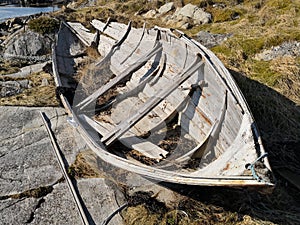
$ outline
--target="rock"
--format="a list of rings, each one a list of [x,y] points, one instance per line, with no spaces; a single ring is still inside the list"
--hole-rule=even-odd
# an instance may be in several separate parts
[[[21,88],[29,88],[29,80],[25,79],[25,80],[16,81],[20,84]]]
[[[158,9],[159,14],[161,15],[165,14],[174,9],[174,2],[170,2],[168,3],[167,3],[162,6]]]
[[[64,183],[60,183],[53,186],[53,191],[45,196],[41,197],[41,202],[36,209],[32,211],[33,216],[29,222],[29,224],[42,224],[46,225],[55,224],[80,224],[81,220],[80,215],[77,208],[75,204],[72,196],[65,182]]]
[[[198,8],[198,7],[189,3],[189,4],[186,5],[178,11],[176,15],[178,14],[179,15],[185,16],[191,18],[193,18],[195,12]]]
[[[193,17],[195,25],[196,24],[206,24],[212,21],[212,17],[210,13],[205,12],[203,9],[199,8],[198,7],[194,13]]]
[[[131,196],[138,192],[147,192],[151,193],[153,197],[160,202],[164,203],[167,207],[171,208],[175,208],[177,204],[180,199],[179,194],[166,187],[160,185],[152,181],[146,179],[139,175],[134,174],[130,173],[127,173],[126,179],[127,179],[128,190],[128,194]]]
[[[86,205],[88,210],[96,224],[101,224],[111,213],[117,209],[126,202],[125,198],[123,194],[118,187],[107,179],[103,178],[92,178],[88,179],[78,180],[78,188],[81,196]],[[108,223],[111,225],[123,225],[122,217],[118,214]]]
[[[176,204],[180,199],[178,194],[167,187],[162,186],[153,180],[149,180],[139,175],[114,167],[108,163],[105,162],[98,157],[94,152],[90,151],[85,151],[81,153],[81,155],[87,164],[102,177],[110,177],[110,180],[121,182],[124,188],[126,185],[126,190],[128,190],[127,194],[131,195],[131,196],[140,191],[144,192],[148,192],[155,197],[155,199],[159,201],[172,208],[176,206]],[[116,196],[119,196],[118,192],[116,192]]]
[[[102,178],[94,178],[90,179],[81,179],[77,181],[77,186],[81,197],[88,212],[88,218],[96,224],[101,224],[109,215],[123,204],[125,200],[123,195],[118,195],[119,199],[115,197],[115,192],[119,193],[115,186],[111,186],[109,182],[107,183],[106,179]],[[80,224],[81,220],[77,208],[66,184],[64,183],[54,185],[54,189],[51,193],[44,197],[43,201],[44,201],[34,213],[34,219],[30,224],[69,224]],[[121,217],[118,213],[110,222],[111,225],[119,225],[124,224]]]
[[[5,22],[0,23],[0,31],[8,31],[10,24],[10,22],[9,24],[6,20]]]
[[[25,23],[23,23],[23,19],[18,17],[15,18],[11,19],[10,20],[10,28],[13,28],[14,25],[18,25],[21,26]]]
[[[204,31],[200,31],[200,32],[196,34],[196,38],[195,39],[203,45],[208,48],[211,48],[217,45],[219,45],[224,41],[228,39],[228,38],[232,36],[232,34],[212,34],[208,32]]]
[[[47,78],[43,78],[42,81],[41,86],[49,86],[49,82]]]
[[[58,143],[65,143],[60,146],[69,164],[74,161],[77,153],[83,149],[88,148],[74,129],[66,124],[66,118],[64,110],[59,108],[37,108],[15,107],[0,107],[0,118],[1,122],[0,127],[0,173],[0,196],[7,196],[20,193],[43,186],[48,186],[58,181],[62,176],[56,159],[53,152],[50,141],[40,115],[39,112],[41,110],[46,112],[52,123],[52,128],[56,135]]]
[[[24,78],[30,75],[30,74],[39,72],[44,70],[45,72],[50,73],[50,71],[47,67],[47,64],[48,66],[49,62],[43,62],[45,63],[40,63],[27,66],[20,68],[20,71],[16,73],[9,74],[3,75],[1,75],[1,77],[18,78]]]
[[[202,9],[197,7],[197,6],[191,4],[187,4],[182,8],[177,8],[174,14],[170,16],[167,16],[168,25],[174,25],[174,26],[179,28],[186,29],[191,28],[192,25],[201,24],[205,24],[211,22],[212,18],[211,14],[206,12]],[[166,20],[167,19],[163,20],[166,21]]]
[[[156,18],[157,14],[157,11],[153,9],[151,11],[150,9],[147,13],[143,14],[143,17],[148,19],[152,18]]]
[[[187,29],[188,29],[192,26],[187,22],[186,22],[183,20],[180,21],[176,23],[174,23],[174,25],[176,28]]]
[[[0,80],[0,97],[7,97],[11,96],[16,95],[22,92],[23,89],[21,87],[20,83],[19,83],[16,81],[9,81],[1,82]]]
[[[0,200],[0,206],[1,224],[4,225],[8,225],[13,224],[17,225],[26,224],[31,218],[31,212],[33,212],[38,204],[39,200],[35,198],[27,198],[17,199],[9,198],[4,200]]]
[[[270,49],[264,50],[260,53],[255,55],[255,59],[260,60],[268,61],[274,59],[278,57],[285,56],[299,57],[300,55],[300,42],[292,41],[290,42],[285,42],[278,46],[273,47]]]
[[[16,95],[20,93],[25,89],[31,88],[30,82],[31,84],[32,82],[26,79],[25,80],[11,81],[7,81],[1,82],[0,80],[0,97],[6,97]]]
[[[189,23],[185,23],[179,28],[183,29],[187,29],[191,28],[191,25]]]
[[[21,224],[81,224],[80,216],[71,194],[65,182],[59,182],[62,176],[61,172],[51,146],[47,133],[38,111],[45,111],[48,117],[51,119],[52,129],[56,136],[57,141],[69,165],[73,163],[78,152],[87,149],[87,147],[76,131],[70,126],[66,125],[66,116],[64,110],[60,108],[36,108],[14,107],[0,107],[0,172],[0,210],[1,224]],[[125,203],[125,198],[117,186],[104,178],[91,178],[89,179],[80,179],[76,182],[78,190],[88,211],[91,224],[100,224],[114,211],[121,205]],[[117,213],[109,224],[123,224],[121,217]]]
[[[50,59],[51,47],[51,40],[47,37],[29,30],[25,32],[25,33],[21,32],[10,39],[10,41],[6,44],[3,56],[6,59],[19,59],[31,62],[32,60],[33,62],[49,60]]]

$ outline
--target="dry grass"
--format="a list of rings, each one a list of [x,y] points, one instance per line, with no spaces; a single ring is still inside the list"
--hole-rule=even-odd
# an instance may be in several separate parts
[[[0,98],[0,105],[13,106],[56,106],[60,105],[56,97],[56,93],[55,91],[56,89],[53,78],[50,74],[43,72],[39,72],[41,73],[35,73],[26,78],[27,79],[32,82],[31,84],[32,88],[26,89],[21,93],[13,96]],[[43,79],[47,79],[50,85],[44,86],[41,85]],[[5,79],[8,80],[17,80],[15,79]]]
[[[97,160],[95,156],[92,152],[93,151],[85,151],[78,154],[75,161],[68,169],[68,173],[71,177],[76,178],[92,178],[103,177],[102,173],[98,168],[97,164]]]
[[[17,66],[13,66],[9,64],[11,63],[5,62],[0,61],[0,67],[1,67],[0,71],[0,75],[11,74],[11,73],[15,73],[19,71],[19,67]]]

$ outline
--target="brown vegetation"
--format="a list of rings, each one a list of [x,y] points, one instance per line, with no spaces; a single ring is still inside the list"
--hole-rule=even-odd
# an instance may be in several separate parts
[[[59,104],[58,99],[57,101],[56,94],[55,89],[56,89],[53,78],[49,73],[41,72],[39,73],[34,73],[27,77],[28,80],[31,81],[31,85],[32,87],[28,89],[26,89],[19,94],[13,96],[0,98],[0,105],[13,106],[58,106]],[[43,79],[47,79],[49,83],[50,84],[46,86],[42,86],[42,81]],[[15,80],[17,79],[7,78],[4,80]]]

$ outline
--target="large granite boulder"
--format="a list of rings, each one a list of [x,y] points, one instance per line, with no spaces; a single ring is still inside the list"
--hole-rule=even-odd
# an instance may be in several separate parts
[[[7,42],[5,46],[3,57],[6,59],[15,59],[24,61],[29,62],[38,62],[42,61],[49,60],[51,55],[51,43],[52,45],[51,36],[50,38],[46,35],[42,35],[38,33],[34,32],[30,30],[24,31],[26,32],[20,31],[11,37],[9,37]]]

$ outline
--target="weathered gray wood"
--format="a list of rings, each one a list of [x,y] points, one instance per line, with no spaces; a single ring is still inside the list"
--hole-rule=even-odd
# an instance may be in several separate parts
[[[124,24],[113,22],[112,23],[109,19],[106,23],[101,22],[100,20],[94,19],[93,19],[91,23],[92,27],[93,26],[100,31],[103,32],[116,40],[119,40],[120,36],[120,33],[123,33],[124,30],[126,30],[126,25]]]
[[[123,44],[118,47],[112,56],[111,61],[111,70],[116,74],[120,73],[120,71],[124,70],[127,66],[137,61],[141,56],[149,51],[154,46],[157,41],[155,37],[158,33],[152,31],[150,32],[146,29],[139,29],[131,28],[128,38],[124,42]],[[124,31],[126,29],[122,29],[124,26],[114,22],[110,22],[104,30],[105,24],[98,20],[93,20],[92,25],[97,29],[101,31],[106,35],[101,35],[104,37],[108,36],[115,40],[119,40],[121,35]]]
[[[147,157],[155,159],[160,160],[166,157],[168,153],[168,152],[162,149],[156,145],[148,141],[142,139],[135,136],[135,134],[130,131],[129,131],[125,133],[119,138],[119,141],[125,145],[126,147],[134,149],[138,151]],[[83,114],[78,116],[80,117],[79,118],[86,122],[92,127],[99,133],[102,135],[105,135],[109,133],[109,131],[113,129],[115,127],[112,124],[99,121],[92,120],[92,119]]]
[[[40,114],[42,118],[50,139],[53,147],[53,150],[56,156],[59,163],[59,165],[66,181],[68,185],[70,191],[73,197],[81,217],[82,221],[82,222],[84,225],[88,225],[90,224],[85,212],[83,209],[82,204],[80,200],[73,184],[71,180],[68,175],[65,165],[60,152],[59,147],[56,141],[55,140],[53,133],[49,124],[47,120],[48,120],[47,116],[42,112],[40,112]]]
[[[131,29],[131,22],[129,22],[127,28],[125,32],[117,42],[111,46],[111,48],[109,52],[100,62],[95,65],[96,67],[100,67],[110,62],[112,55],[113,55],[116,48],[120,47],[121,44],[125,41],[128,36],[129,33]]]
[[[160,101],[166,97],[173,91],[181,84],[193,74],[196,72],[203,63],[201,60],[201,58],[197,55],[194,63],[180,75],[176,78],[167,86],[165,90],[161,90],[157,95],[150,98],[139,111],[139,112],[131,116],[126,120],[117,126],[114,130],[110,132],[110,134],[105,136],[102,138],[102,142],[106,142],[107,146],[108,145],[125,132],[136,123],[146,114],[153,109],[156,105],[160,103]]]
[[[138,48],[139,47],[141,43],[143,38],[144,38],[146,29],[146,23],[144,23],[143,28],[143,30],[140,38],[138,42],[137,43],[137,44],[132,50],[129,55],[125,56],[127,57],[120,63],[122,64],[130,58]]]
[[[119,88],[121,93],[135,89],[134,96],[138,92],[138,97],[133,98],[128,95],[121,99],[120,106],[112,109],[110,118],[115,127],[106,126],[106,133],[102,140],[107,146],[117,138],[121,138],[126,134],[135,135],[140,134],[137,129],[152,120],[147,119],[157,112],[158,118],[151,126],[158,125],[177,108],[176,104],[182,103],[187,95],[185,90],[200,80],[204,80],[207,86],[203,87],[201,95],[193,102],[193,97],[181,113],[182,128],[187,131],[193,140],[199,143],[197,147],[184,153],[177,163],[180,164],[189,158],[202,156],[199,170],[193,173],[180,168],[176,171],[170,171],[144,165],[109,153],[104,145],[99,139],[95,141],[88,128],[78,121],[80,132],[92,149],[104,160],[122,168],[159,180],[188,184],[238,186],[272,186],[269,182],[260,183],[252,177],[244,175],[245,169],[245,163],[251,162],[265,151],[260,142],[258,147],[254,142],[253,136],[260,140],[259,135],[253,132],[253,120],[242,95],[225,68],[210,51],[183,35],[171,35],[169,30],[158,29],[150,31],[136,30],[132,29],[126,39],[112,55],[109,67],[118,76],[128,69],[132,63],[140,60],[139,51],[144,53],[149,50],[149,45],[144,45],[149,40],[158,38],[162,45],[162,54],[166,56],[167,65],[162,72],[161,76],[157,76],[144,86],[143,76],[148,73],[151,62],[147,62],[137,69],[125,87]],[[175,87],[174,82],[177,82],[178,74],[182,75],[181,70],[188,71],[192,61],[193,54],[200,53],[206,60],[202,76],[192,75],[184,80],[180,87]],[[108,36],[102,36],[110,40],[119,39],[120,34],[123,34],[126,26],[111,22],[104,30]],[[118,108],[120,113],[126,109],[126,102],[130,108],[135,104],[135,100],[140,101],[129,118],[118,115]],[[174,90],[167,94],[160,89],[173,88],[167,85],[168,81],[174,85]],[[172,106],[163,108],[162,102],[170,102]],[[224,94],[227,90],[227,102],[224,110]],[[114,45],[109,40],[104,46]],[[178,101],[174,98],[178,95],[183,97]],[[157,92],[160,97],[153,97]],[[143,86],[138,87],[141,82]],[[138,44],[138,49],[134,50]],[[201,123],[206,123],[203,127]],[[206,150],[202,151],[203,146]]]
[[[220,125],[221,125],[224,119],[225,114],[226,110],[227,100],[227,94],[226,92],[222,108],[219,116],[217,119],[211,127],[210,131],[208,132],[206,136],[200,144],[195,148],[191,151],[179,158],[174,161],[179,162],[181,162],[188,159],[190,157],[197,158],[201,158],[203,155],[205,151],[209,150],[213,147],[212,144],[211,138],[216,137],[218,132],[218,129],[220,129]]]
[[[136,95],[144,89],[146,84],[150,82],[154,79],[153,76],[158,77],[156,76],[161,76],[161,75],[163,72],[164,68],[165,56],[163,55],[160,60],[160,62],[158,66],[153,70],[151,72],[149,69],[149,73],[147,75],[142,81],[137,83],[137,84],[134,88],[130,87],[129,86],[129,91],[126,92],[116,97],[115,103],[119,102],[129,97]],[[126,85],[128,88],[128,86],[129,81]],[[141,78],[140,79],[141,81]]]
[[[71,29],[76,35],[86,46],[90,46],[93,41],[94,41],[95,37],[96,34],[91,33],[91,32],[80,23],[72,22],[66,22],[68,23],[62,22]]]
[[[157,44],[155,48],[152,49],[149,53],[144,56],[138,61],[130,67],[121,73],[121,75],[117,76],[110,81],[110,82],[105,85],[101,87],[91,95],[89,96],[77,105],[76,107],[80,107],[81,111],[84,108],[93,101],[112,87],[119,83],[121,80],[125,79],[129,76],[135,71],[137,70],[145,64],[149,59],[162,50],[161,45],[159,44]]]

